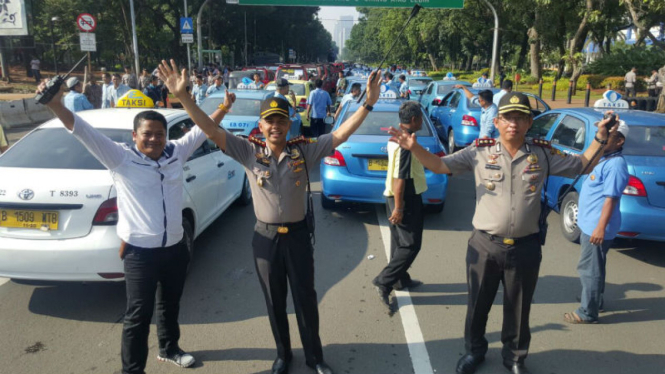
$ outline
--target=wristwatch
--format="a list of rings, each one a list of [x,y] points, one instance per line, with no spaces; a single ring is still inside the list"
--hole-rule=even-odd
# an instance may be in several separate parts
[[[365,102],[362,106],[366,109],[366,110],[371,112],[374,108],[374,107],[370,105]]]
[[[605,145],[609,142],[606,140],[601,140],[596,136],[598,135],[594,135],[594,140],[598,142],[598,143],[602,145]]]

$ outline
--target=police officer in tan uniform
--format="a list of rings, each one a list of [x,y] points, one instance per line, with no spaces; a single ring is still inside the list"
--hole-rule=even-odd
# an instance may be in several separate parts
[[[266,141],[253,138],[245,139],[234,136],[221,128],[196,105],[186,91],[187,79],[185,69],[180,76],[173,60],[170,67],[164,60],[160,66],[160,74],[171,92],[175,93],[194,122],[226,153],[244,166],[251,185],[257,222],[252,243],[257,271],[266,302],[271,326],[277,347],[277,357],[272,368],[272,374],[287,373],[292,356],[287,314],[287,278],[291,288],[301,339],[305,352],[306,364],[320,374],[331,374],[332,370],[323,360],[322,346],[319,334],[319,322],[317,296],[314,287],[314,268],[313,249],[305,218],[306,210],[305,201],[307,178],[307,171],[319,165],[321,159],[330,154],[360,126],[379,98],[380,90],[380,71],[372,73],[367,82],[368,92],[365,104],[335,131],[315,139],[300,138],[287,142],[286,137],[291,126],[288,101],[273,96],[262,103],[259,127]],[[217,111],[228,112],[230,107],[222,103]],[[227,104],[234,102],[234,95],[227,92]]]
[[[550,147],[548,142],[540,140],[526,142],[525,137],[533,122],[529,98],[520,93],[508,93],[502,97],[495,124],[500,134],[499,139],[478,139],[473,145],[441,159],[422,148],[415,140],[415,136],[394,129],[390,132],[401,146],[410,150],[426,167],[436,173],[456,175],[473,170],[476,184],[476,208],[473,220],[474,229],[468,244],[466,261],[467,266],[468,304],[465,331],[466,354],[459,360],[456,371],[461,374],[472,374],[483,360],[489,345],[484,336],[488,315],[500,283],[504,284],[504,308],[503,329],[501,333],[503,365],[514,374],[529,373],[524,364],[530,341],[529,314],[533,294],[535,290],[542,255],[539,234],[540,196],[547,174],[574,177],[588,162],[598,162],[591,159],[600,146],[609,137],[603,121],[591,146],[581,156],[570,156]]]

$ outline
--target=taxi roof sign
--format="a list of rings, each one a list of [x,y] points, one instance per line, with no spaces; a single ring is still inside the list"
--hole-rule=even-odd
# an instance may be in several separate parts
[[[121,108],[154,108],[155,106],[153,100],[137,89],[130,90],[118,100],[116,107]]]
[[[617,109],[629,109],[630,107],[627,101],[622,100],[622,95],[618,92],[611,90],[607,90],[603,95],[603,99],[597,100],[594,104],[594,108]]]

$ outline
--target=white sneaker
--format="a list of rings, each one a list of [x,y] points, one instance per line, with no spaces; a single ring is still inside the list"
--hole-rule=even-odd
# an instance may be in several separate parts
[[[164,362],[170,362],[178,366],[183,368],[187,368],[191,366],[195,363],[195,359],[192,355],[181,350],[177,351],[179,352],[172,355],[166,356],[160,353],[157,357],[158,360]]]

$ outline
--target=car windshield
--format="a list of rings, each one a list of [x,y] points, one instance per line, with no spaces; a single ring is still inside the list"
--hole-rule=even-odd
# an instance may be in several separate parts
[[[626,155],[649,156],[665,156],[665,127],[661,126],[630,126],[630,131],[627,139],[623,147],[623,154]]]
[[[25,137],[0,158],[0,167],[34,168],[41,169],[69,169],[92,170],[104,170],[105,168],[81,143],[64,128],[45,128],[36,130]],[[133,143],[131,130],[113,129],[97,129],[114,141],[131,145],[135,143]]]
[[[429,83],[429,82],[433,80],[430,78],[409,78],[409,85],[425,85]]]
[[[236,100],[229,112],[230,115],[247,116],[260,116],[260,110],[261,100],[253,99],[243,99],[241,98]],[[201,108],[205,113],[210,114],[214,112],[220,104],[222,104],[224,99],[220,97],[206,99],[201,106]]]
[[[303,79],[304,75],[304,70],[301,68],[283,68],[278,71],[277,76],[276,78],[295,79]]]
[[[399,122],[398,112],[391,112],[371,111],[361,125],[354,133],[354,135],[382,135],[389,136],[386,130],[389,126],[396,127]],[[426,122],[425,116],[423,119],[423,126],[415,135],[419,137],[431,137],[432,133]],[[353,112],[347,111],[344,120],[345,121],[355,113]]]
[[[289,88],[292,92],[293,91],[296,96],[301,96],[305,95],[305,85],[303,84],[291,84]]]
[[[243,78],[247,78],[251,80],[253,79],[253,74],[252,74],[248,72],[241,72],[243,73],[238,73],[234,76],[229,77],[229,88],[232,89],[236,88],[243,80]]]

